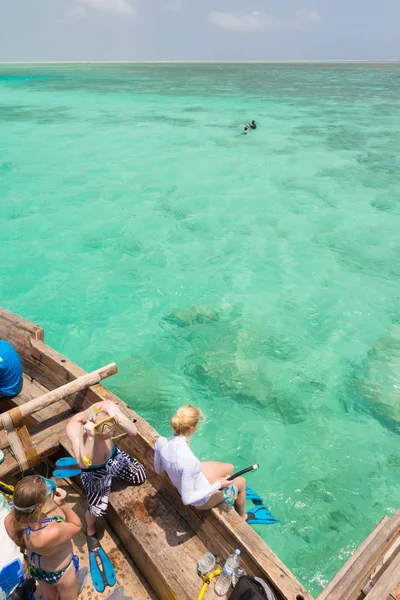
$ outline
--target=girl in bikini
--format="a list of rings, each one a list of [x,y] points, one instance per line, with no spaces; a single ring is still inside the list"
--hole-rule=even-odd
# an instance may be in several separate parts
[[[38,583],[43,600],[56,600],[59,594],[60,600],[76,600],[78,593],[78,581],[77,574],[79,566],[79,558],[73,552],[72,538],[81,530],[81,524],[80,519],[70,506],[65,503],[66,492],[60,488],[56,488],[55,483],[38,475],[24,477],[16,486],[13,495],[13,511],[5,518],[5,527],[9,536],[21,549],[28,559],[30,574]],[[50,496],[65,516],[60,516],[48,518],[45,513]]]
[[[190,405],[186,405],[179,408],[170,423],[175,435],[169,438],[159,437],[156,442],[154,460],[155,471],[160,474],[165,470],[171,481],[181,494],[183,504],[193,506],[200,510],[209,509],[224,502],[224,493],[220,490],[231,486],[233,482],[238,489],[238,495],[235,502],[235,509],[242,518],[247,519],[244,509],[246,498],[246,480],[242,477],[238,477],[231,481],[227,479],[234,472],[234,465],[215,461],[206,461],[202,462],[194,455],[189,446],[190,442],[189,438],[196,431],[202,415],[200,409]]]

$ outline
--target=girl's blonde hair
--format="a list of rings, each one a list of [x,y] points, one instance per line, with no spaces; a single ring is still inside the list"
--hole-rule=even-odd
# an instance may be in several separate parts
[[[202,411],[196,407],[190,405],[186,405],[179,408],[176,413],[172,418],[170,422],[171,427],[174,429],[175,435],[186,435],[190,429],[197,427],[203,415]]]
[[[14,541],[20,548],[23,553],[25,549],[24,538],[24,531],[30,526],[41,521],[44,507],[47,500],[47,487],[43,478],[37,474],[25,477],[17,483],[14,490],[13,497],[13,501],[15,505],[12,510],[12,517],[15,534]],[[26,508],[32,506],[36,507],[29,513],[20,511],[15,507]]]

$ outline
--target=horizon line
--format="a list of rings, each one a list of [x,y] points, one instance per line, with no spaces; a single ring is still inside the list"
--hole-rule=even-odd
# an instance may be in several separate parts
[[[350,64],[387,64],[400,63],[400,59],[388,59],[384,60],[378,59],[362,59],[320,60],[309,60],[296,59],[292,60],[82,60],[30,61],[0,61],[1,65],[14,64]]]

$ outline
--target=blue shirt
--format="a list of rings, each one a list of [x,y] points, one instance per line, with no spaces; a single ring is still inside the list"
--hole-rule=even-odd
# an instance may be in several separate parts
[[[8,342],[4,340],[0,340],[0,393],[10,397],[14,397],[19,394],[22,388],[22,363],[18,354]]]

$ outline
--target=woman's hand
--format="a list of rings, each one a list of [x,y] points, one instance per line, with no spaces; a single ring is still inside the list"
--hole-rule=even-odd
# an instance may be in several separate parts
[[[94,437],[94,428],[95,424],[93,422],[89,421],[90,422],[86,422],[83,427],[85,433],[90,437]]]
[[[233,481],[227,479],[229,478],[225,477],[220,479],[219,478],[220,488],[222,489],[230,487],[233,483]]]
[[[110,400],[107,400],[103,402],[102,410],[106,412],[109,416],[113,417],[118,418],[119,415],[121,411],[116,403]]]
[[[53,498],[55,504],[60,507],[65,504],[65,500],[67,495],[66,491],[62,489],[57,487]]]

